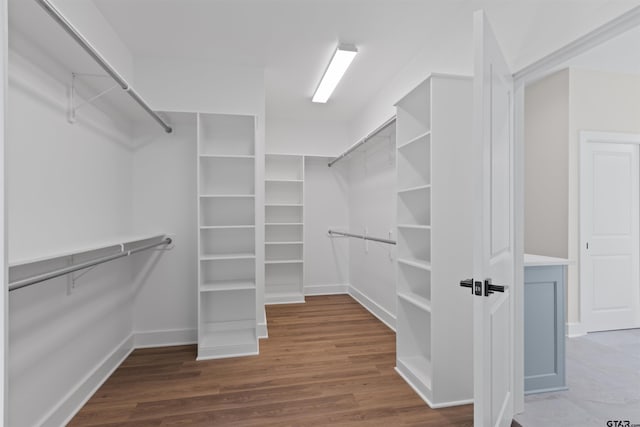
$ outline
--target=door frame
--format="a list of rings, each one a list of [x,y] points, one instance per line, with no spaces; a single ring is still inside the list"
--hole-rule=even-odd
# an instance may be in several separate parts
[[[515,414],[524,412],[524,268],[523,264],[524,246],[524,199],[525,183],[524,174],[525,170],[524,143],[525,138],[524,129],[525,110],[524,106],[526,86],[535,82],[559,70],[565,62],[627,31],[640,25],[640,5],[615,18],[579,38],[514,73],[514,104],[515,114],[514,121],[515,143],[514,152],[515,216],[514,220],[515,234],[515,264],[516,274],[514,286],[514,312],[515,316],[514,351],[514,410]]]
[[[586,261],[588,255],[585,249],[587,238],[587,232],[585,228],[584,218],[586,206],[586,201],[583,195],[586,170],[584,169],[586,151],[585,148],[589,143],[600,143],[634,145],[640,146],[640,133],[586,131],[579,131],[579,138],[579,204],[578,218],[579,222],[579,243],[580,247],[579,256],[579,267],[580,299],[579,303],[580,313],[580,320],[586,333],[590,331],[587,329],[588,305],[587,291],[592,291],[591,286],[587,289],[584,284],[593,282],[585,282],[581,279],[586,276],[586,271],[588,264]],[[640,257],[635,261],[640,265]],[[640,204],[635,208],[640,210]]]

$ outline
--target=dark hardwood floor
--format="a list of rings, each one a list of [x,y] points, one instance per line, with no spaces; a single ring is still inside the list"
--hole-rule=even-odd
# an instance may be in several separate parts
[[[348,425],[411,426],[473,426],[473,405],[431,410],[395,372],[395,334],[347,295],[308,297],[306,304],[267,306],[269,339],[260,341],[260,356],[195,362],[196,346],[183,346],[135,350],[95,394],[71,422],[71,426],[321,426]]]

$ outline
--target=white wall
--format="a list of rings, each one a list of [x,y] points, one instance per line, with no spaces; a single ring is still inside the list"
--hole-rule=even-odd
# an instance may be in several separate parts
[[[580,318],[579,305],[580,290],[579,279],[579,131],[602,131],[640,133],[640,76],[571,68],[570,73],[570,107],[568,147],[569,151],[568,178],[569,198],[568,217],[568,259],[576,261],[568,266],[568,322],[578,322]]]
[[[88,1],[66,0],[54,0],[53,3],[60,11],[74,26],[101,54],[109,63],[130,84],[134,84],[134,71],[133,56],[129,50],[93,2]]]
[[[309,121],[268,117],[266,129],[266,145],[268,153],[284,153],[334,157],[341,153],[346,147],[356,142],[348,140],[347,128],[346,124],[341,122]]]
[[[426,78],[430,73],[438,73],[468,75],[472,74],[473,56],[471,40],[457,37],[446,40],[439,38],[432,39],[383,87],[367,102],[366,107],[359,115],[351,120],[349,124],[349,139],[355,142],[371,132],[395,114],[394,104]],[[471,14],[467,25],[472,26]]]
[[[140,337],[140,344],[157,346],[175,343],[195,342],[196,320],[197,225],[196,220],[196,154],[195,125],[184,124],[177,126],[175,135],[166,135],[157,132],[140,136],[137,143],[142,145],[134,153],[134,231],[141,232],[150,227],[176,234],[175,249],[159,260],[150,276],[144,279],[139,296],[135,302],[134,329]],[[256,265],[262,266],[264,257],[264,209],[265,96],[263,70],[249,67],[224,67],[209,61],[194,61],[174,59],[135,58],[136,87],[152,106],[157,110],[255,115],[257,123],[256,140]],[[260,267],[256,271],[257,291],[257,314],[259,323],[266,323],[263,304],[264,296],[264,269]]]
[[[526,132],[526,212],[525,249],[543,255],[568,257],[571,262],[568,268],[568,303],[567,320],[572,334],[581,332],[580,322],[579,245],[579,131],[640,132],[640,76],[572,68],[552,75],[528,88],[526,94],[525,128]],[[557,237],[566,239],[566,243],[560,242]],[[562,136],[566,129],[566,136]]]
[[[366,229],[368,235],[389,239],[396,240],[396,168],[395,131],[389,136],[376,136],[364,146],[352,154],[348,160],[344,161],[348,166],[349,176],[349,230],[354,233],[364,234]],[[395,327],[396,305],[395,246],[381,243],[356,239],[349,239],[349,273],[350,283],[364,303],[386,321],[390,326]]]
[[[66,117],[66,86],[49,75],[58,73],[42,69],[16,52],[10,54],[6,146],[7,213],[8,217],[8,250],[10,259],[29,258],[126,234],[131,230],[132,203],[130,195],[132,158],[128,135],[114,131],[113,122],[100,113],[89,109],[75,125],[68,124]],[[83,398],[91,390],[82,390],[83,383],[106,357],[122,358],[130,347],[129,338],[132,324],[130,260],[125,259],[97,267],[78,280],[76,289],[67,294],[67,278],[63,277],[10,293],[9,301],[9,425],[23,426],[40,424],[60,425],[77,407],[65,407],[77,397]]]
[[[173,131],[170,135],[155,125],[141,125],[136,132],[136,148],[133,158],[133,229],[142,234],[168,233],[176,240],[172,249],[157,257],[150,253],[139,254],[135,262],[136,271],[145,272],[138,276],[139,281],[135,283],[135,308],[133,314],[137,346],[191,342],[196,341],[197,309],[197,238],[196,215],[197,204],[196,183],[196,134],[195,114],[181,124],[172,119]]]
[[[525,253],[567,258],[568,254],[568,237],[567,232],[568,210],[568,161],[569,153],[568,146],[569,124],[569,70],[562,70],[527,87],[525,93],[525,243]]]
[[[327,167],[328,158],[318,157],[305,157],[304,234],[304,283],[306,295],[329,293],[345,293],[349,282],[349,243],[347,239],[337,238],[329,238],[327,232],[330,227],[342,228],[348,225],[348,183],[345,171],[340,169]]]

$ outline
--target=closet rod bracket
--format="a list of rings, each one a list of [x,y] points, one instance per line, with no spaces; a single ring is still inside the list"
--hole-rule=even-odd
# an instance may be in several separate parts
[[[110,79],[111,77],[107,75],[95,74],[89,74],[77,73],[71,72],[71,87],[69,93],[69,104],[68,121],[73,124],[76,120],[77,111],[84,106],[89,105],[121,86],[119,84],[115,84],[86,100],[82,100],[76,104],[76,98],[81,99],[77,94],[76,81],[79,77],[88,78],[105,78]]]

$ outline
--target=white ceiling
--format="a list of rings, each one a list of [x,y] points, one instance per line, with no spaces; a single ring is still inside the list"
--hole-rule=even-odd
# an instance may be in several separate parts
[[[640,0],[184,0],[93,0],[97,6],[135,56],[209,59],[224,64],[264,67],[268,115],[303,119],[348,121],[353,118],[377,92],[419,53],[432,55],[439,72],[470,72],[472,61],[472,11],[485,8],[514,72],[639,4]],[[310,98],[337,42],[355,43],[360,53],[328,103],[324,105],[311,104]]]

